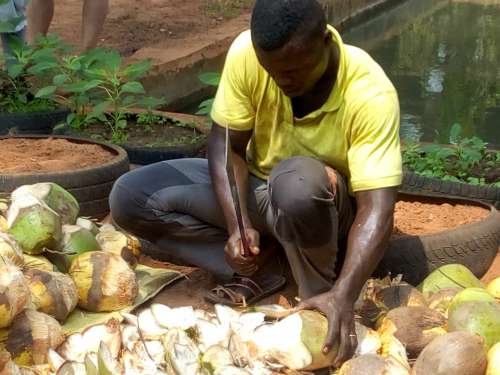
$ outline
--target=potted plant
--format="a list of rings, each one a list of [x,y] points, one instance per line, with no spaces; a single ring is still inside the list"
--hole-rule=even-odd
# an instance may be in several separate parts
[[[42,98],[35,96],[36,91],[53,72],[57,65],[56,55],[65,49],[57,36],[51,36],[38,38],[35,44],[31,46],[20,40],[11,42],[12,55],[0,55],[4,63],[0,70],[0,135],[17,133],[22,134],[50,134],[54,125],[64,120],[68,114],[68,110],[60,106],[55,100],[54,95],[46,95]]]
[[[37,97],[43,98],[47,95],[57,95],[58,99],[66,104],[74,112],[68,117],[66,127],[61,131],[109,141],[121,145],[127,150],[131,163],[146,164],[167,159],[196,156],[205,144],[205,136],[192,125],[187,123],[176,121],[164,116],[153,114],[153,110],[165,102],[161,99],[147,96],[144,88],[139,80],[147,74],[151,65],[150,61],[145,60],[126,65],[117,51],[104,49],[97,49],[79,56],[67,56],[62,59],[59,65],[60,72],[53,78],[53,84],[37,93]],[[137,112],[137,108],[145,110],[144,114]]]

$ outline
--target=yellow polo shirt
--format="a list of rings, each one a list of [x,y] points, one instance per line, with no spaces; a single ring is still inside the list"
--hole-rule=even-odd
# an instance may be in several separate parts
[[[337,80],[328,100],[318,109],[302,118],[294,117],[290,98],[285,95],[259,63],[252,45],[250,31],[243,32],[233,43],[228,53],[220,83],[211,114],[212,119],[220,125],[238,131],[254,131],[247,150],[247,157],[250,173],[266,180],[273,167],[282,160],[294,156],[311,156],[319,159],[348,177],[350,192],[354,192],[400,185],[402,178],[402,167],[399,134],[399,104],[396,90],[379,65],[364,51],[356,47],[343,44],[340,36],[334,28],[329,26],[334,42],[338,44],[340,51],[340,64]]]

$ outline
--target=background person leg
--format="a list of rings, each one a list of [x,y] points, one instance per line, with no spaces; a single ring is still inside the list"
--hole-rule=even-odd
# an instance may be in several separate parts
[[[103,27],[109,8],[109,0],[84,0],[82,19],[82,49],[85,51],[96,47],[100,33],[102,32]]]

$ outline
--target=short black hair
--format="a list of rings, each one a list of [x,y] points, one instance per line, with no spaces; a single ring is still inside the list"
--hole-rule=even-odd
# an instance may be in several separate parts
[[[278,49],[284,46],[293,36],[297,31],[301,31],[306,36],[323,33],[327,27],[326,15],[320,3],[316,0],[257,0],[253,10],[251,21],[251,30],[253,43],[259,48],[265,51],[270,51]]]

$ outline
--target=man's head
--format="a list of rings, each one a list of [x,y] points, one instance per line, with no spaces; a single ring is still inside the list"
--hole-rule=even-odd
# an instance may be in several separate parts
[[[268,72],[287,96],[294,97],[300,96],[311,90],[325,72],[328,66],[330,57],[331,36],[327,29],[326,16],[320,4],[315,0],[257,0],[252,15],[251,25],[252,41],[260,63]]]

